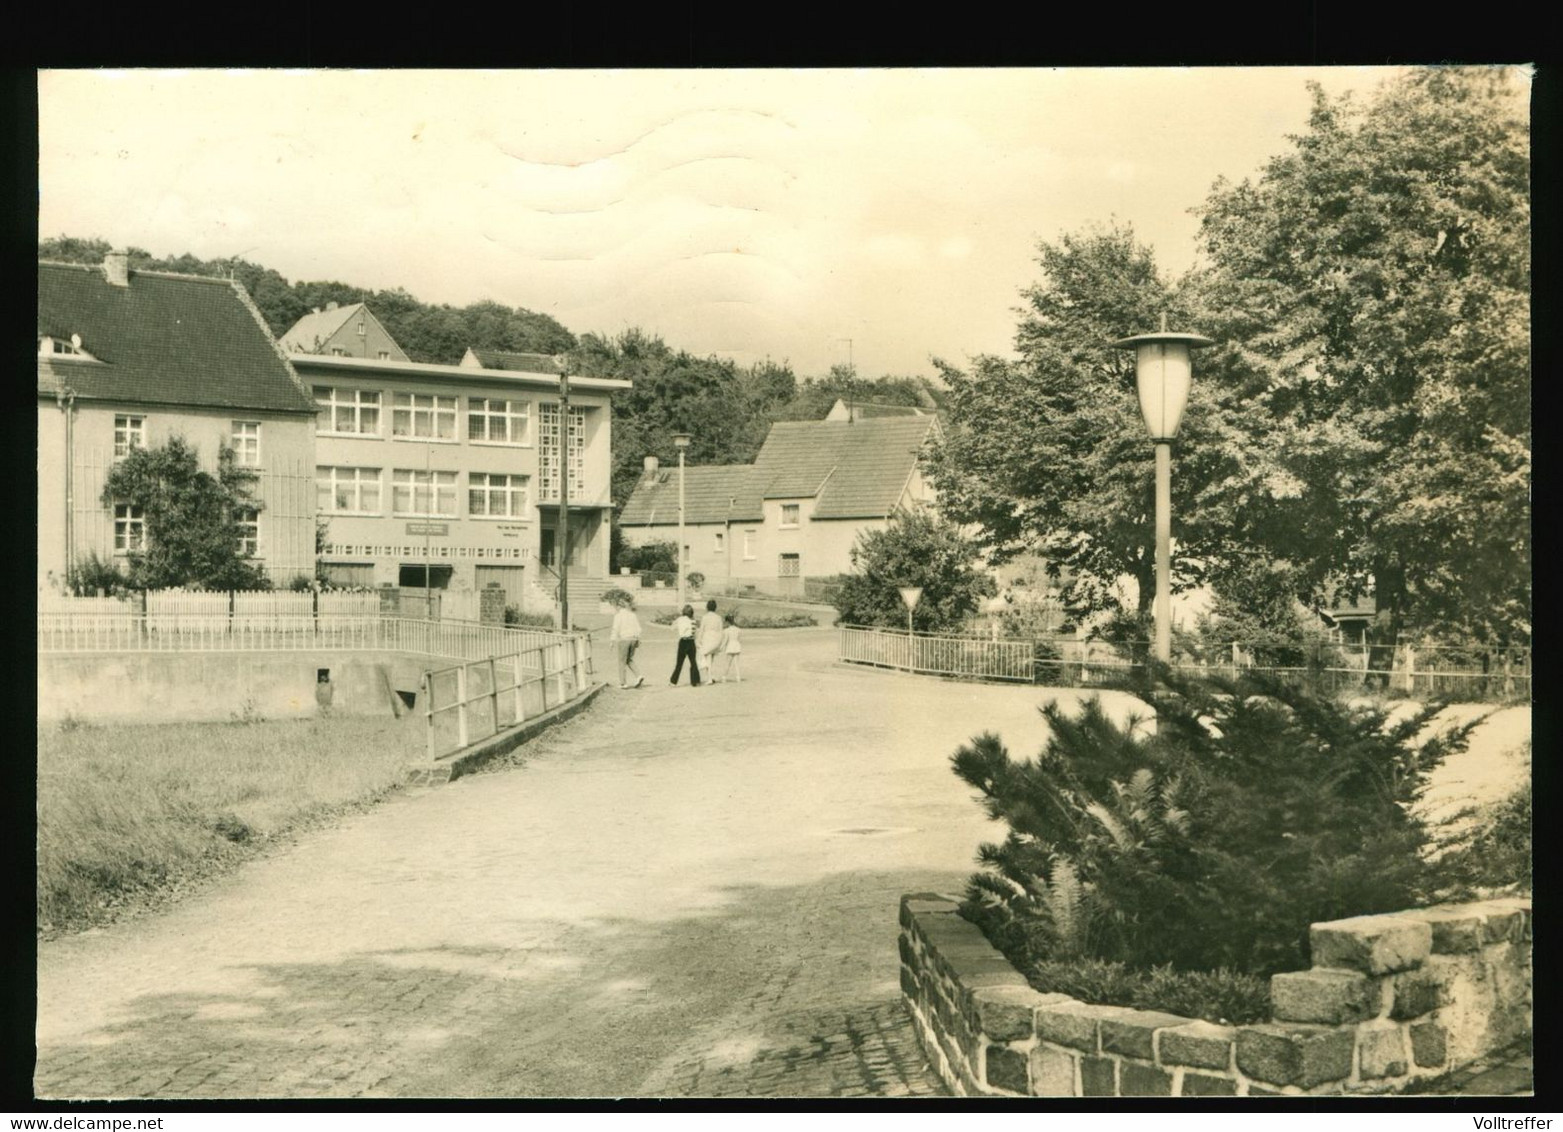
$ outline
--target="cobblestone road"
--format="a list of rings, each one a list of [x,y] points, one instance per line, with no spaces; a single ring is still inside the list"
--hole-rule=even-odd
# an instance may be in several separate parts
[[[949,752],[976,731],[992,728],[1025,754],[1040,745],[1037,690],[965,685],[836,667],[830,631],[750,632],[743,685],[670,689],[660,671],[673,657],[667,632],[655,629],[643,650],[648,686],[632,693],[609,689],[589,713],[539,738],[526,765],[402,795],[245,869],[163,915],[40,946],[37,1093],[51,1097],[241,1097],[922,1096],[938,1092],[897,1005],[896,899],[903,891],[958,891],[978,843],[996,833],[947,766]]]

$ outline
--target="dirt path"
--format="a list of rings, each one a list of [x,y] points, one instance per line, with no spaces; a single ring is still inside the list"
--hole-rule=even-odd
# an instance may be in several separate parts
[[[896,900],[905,890],[959,891],[978,841],[996,834],[946,765],[950,751],[975,731],[993,727],[1028,754],[1040,743],[1039,690],[978,686],[839,668],[828,629],[748,634],[744,683],[693,689],[666,685],[673,652],[666,630],[653,630],[644,649],[648,686],[632,693],[610,689],[592,711],[535,743],[528,765],[401,797],[247,868],[166,915],[48,944],[40,948],[37,1092],[58,1097],[900,1095],[935,1092],[897,1005]]]

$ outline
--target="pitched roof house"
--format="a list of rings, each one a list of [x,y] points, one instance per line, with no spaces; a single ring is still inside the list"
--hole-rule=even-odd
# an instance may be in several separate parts
[[[920,450],[940,429],[936,418],[929,415],[860,420],[779,422],[773,425],[753,465],[688,467],[684,474],[684,524],[689,568],[717,584],[735,584],[787,596],[802,594],[804,577],[834,576],[852,571],[850,549],[865,530],[884,529],[896,508],[931,505],[934,494],[917,469]],[[678,470],[660,468],[653,458],[620,515],[619,526],[632,544],[677,539],[679,502]]]
[[[458,364],[462,367],[555,375],[559,373],[559,363],[553,356],[545,354],[516,352],[493,349],[469,347]]]
[[[241,285],[229,280],[128,269],[125,253],[112,253],[102,267],[42,262],[38,265],[37,366],[39,461],[39,575],[60,578],[87,554],[123,559],[145,536],[140,514],[129,504],[104,505],[100,494],[112,463],[136,447],[155,446],[178,434],[192,443],[208,470],[216,470],[219,449],[230,446],[239,462],[257,471],[256,494],[263,506],[247,528],[246,547],[278,582],[314,570],[313,441],[315,406]]]
[[[300,319],[278,339],[285,351],[293,353],[354,357],[405,362],[411,360],[363,302],[343,306],[331,301],[324,309],[317,308]]]

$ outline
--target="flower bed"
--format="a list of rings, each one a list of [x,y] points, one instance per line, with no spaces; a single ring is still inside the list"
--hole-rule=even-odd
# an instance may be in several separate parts
[[[1228,1027],[1172,1014],[1084,1003],[1064,995],[1040,993],[959,913],[957,900],[922,893],[902,898],[900,947],[902,995],[930,1064],[958,1095],[1101,1096],[1291,1095],[1390,1092],[1461,1067],[1532,1032],[1530,899],[1509,898],[1313,924],[1310,931],[1311,969],[1277,974],[1271,979],[1273,1021]]]

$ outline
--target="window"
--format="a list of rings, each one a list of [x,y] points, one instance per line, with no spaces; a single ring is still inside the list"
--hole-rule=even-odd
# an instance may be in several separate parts
[[[468,439],[475,442],[519,445],[529,443],[529,406],[527,402],[500,399],[468,398]]]
[[[800,504],[782,504],[780,525],[784,527],[796,527],[799,523]]]
[[[560,405],[556,402],[544,402],[539,405],[539,499],[553,501],[559,498],[560,431],[559,422]],[[570,495],[574,498],[583,498],[586,492],[585,473],[585,414],[583,410],[572,408],[569,430]]]
[[[801,564],[800,555],[795,553],[779,554],[779,562],[778,577],[796,577],[800,575],[800,568]]]
[[[381,510],[381,476],[378,468],[366,468],[319,466],[316,471],[317,483],[317,508],[321,513],[336,514],[379,514]]]
[[[497,474],[469,473],[469,498],[468,515],[474,517],[505,518],[520,518],[526,515],[528,478],[524,476]]]
[[[718,531],[713,533],[713,552],[719,554],[724,553],[724,545],[725,541],[724,532]]]
[[[757,531],[753,529],[746,529],[744,532],[743,545],[743,558],[750,561],[756,557],[754,548],[755,538]]]
[[[413,470],[394,470],[393,475],[393,489],[392,510],[395,515],[457,517],[456,473]]]
[[[234,421],[232,427],[232,446],[237,464],[249,467],[257,467],[261,464],[260,449],[261,423],[246,421]]]
[[[390,355],[388,350],[378,350],[377,355],[378,359],[383,360],[389,360]]]
[[[366,320],[361,316],[357,325],[357,335],[363,338],[366,334]]]
[[[251,508],[242,508],[237,515],[237,525],[239,529],[239,554],[254,558],[259,555],[259,510]]]
[[[132,449],[145,448],[144,430],[145,418],[140,416],[116,415],[114,419],[114,454],[116,458],[126,456]]]
[[[456,440],[456,398],[428,394],[394,393],[392,435],[396,437],[418,439]]]
[[[381,396],[380,391],[358,390],[316,386],[314,391],[319,413],[317,420],[317,432],[348,435],[379,435]]]
[[[121,554],[143,550],[145,546],[145,524],[143,508],[132,504],[116,504],[114,508],[114,553]]]
[[[346,356],[345,348],[333,346],[331,349],[332,356]]]

